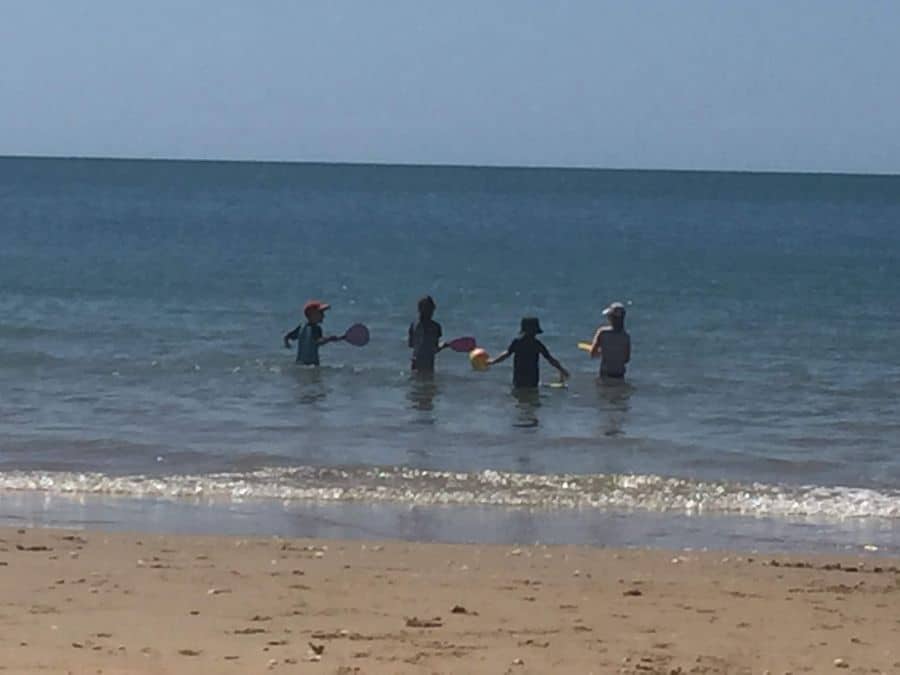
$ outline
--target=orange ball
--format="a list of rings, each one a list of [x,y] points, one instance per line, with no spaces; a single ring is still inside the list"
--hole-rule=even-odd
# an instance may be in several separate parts
[[[487,351],[482,348],[476,348],[469,353],[469,360],[474,370],[479,371],[483,371],[489,368],[488,362],[490,357]]]

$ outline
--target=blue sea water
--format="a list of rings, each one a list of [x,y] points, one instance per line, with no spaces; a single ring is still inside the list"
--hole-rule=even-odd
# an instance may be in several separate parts
[[[198,497],[225,500],[513,508],[574,514],[643,513],[811,520],[833,524],[875,522],[887,547],[900,545],[900,182],[899,177],[0,158],[0,494],[16,491],[155,499]],[[509,365],[473,373],[464,355],[442,352],[434,380],[410,378],[405,338],[418,296],[432,293],[446,337],[472,334],[493,354],[505,348],[525,313],[540,316],[546,345],[574,373],[567,388],[543,387],[537,396],[513,396]],[[625,385],[597,385],[596,364],[575,347],[602,323],[601,308],[614,299],[626,302],[635,355]],[[298,323],[305,299],[330,301],[326,333],[366,322],[373,339],[364,349],[336,343],[322,348],[322,369],[297,367],[281,336]]]

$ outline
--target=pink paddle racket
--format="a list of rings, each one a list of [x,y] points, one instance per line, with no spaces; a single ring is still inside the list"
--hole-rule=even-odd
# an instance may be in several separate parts
[[[354,346],[361,347],[369,343],[370,336],[368,328],[362,324],[358,323],[351,326],[346,332],[343,337],[343,340]]]
[[[447,342],[447,347],[456,352],[463,352],[467,353],[472,351],[478,346],[474,337],[460,337]]]

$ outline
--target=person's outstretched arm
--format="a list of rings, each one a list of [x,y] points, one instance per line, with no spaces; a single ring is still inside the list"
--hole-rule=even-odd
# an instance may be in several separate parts
[[[508,358],[511,354],[510,350],[506,350],[496,357],[488,361],[488,365],[491,366],[502,362]]]
[[[594,337],[591,345],[590,354],[591,358],[595,358],[601,355],[602,349],[601,340],[603,331],[602,329],[598,329]]]
[[[438,353],[445,349],[448,345],[442,339],[443,335],[441,323],[436,323],[437,341],[437,346],[436,353]]]
[[[540,352],[550,365],[556,369],[564,379],[569,377],[569,373],[562,365],[549,351],[541,342],[540,344]]]
[[[323,336],[323,331],[320,325],[317,324],[312,327],[314,334],[314,338],[319,346],[321,346],[329,343],[343,340],[345,336]]]
[[[298,339],[300,330],[301,330],[301,325],[298,325],[296,328],[284,335],[284,344],[285,348],[290,348],[291,346],[290,342]]]

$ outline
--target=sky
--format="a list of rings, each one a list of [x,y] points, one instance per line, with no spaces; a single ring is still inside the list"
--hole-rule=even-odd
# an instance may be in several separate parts
[[[900,2],[829,0],[615,0],[357,0],[89,0],[0,0],[0,155],[33,155],[442,164],[900,173]]]

